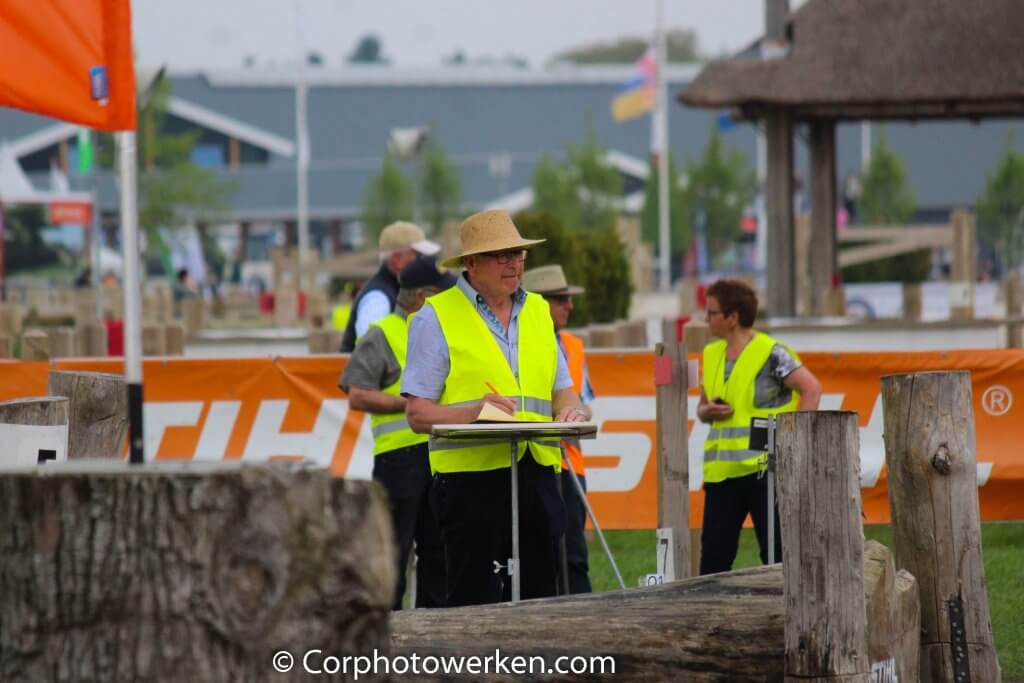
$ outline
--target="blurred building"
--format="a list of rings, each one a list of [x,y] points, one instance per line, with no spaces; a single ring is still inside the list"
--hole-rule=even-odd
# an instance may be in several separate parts
[[[392,127],[428,126],[461,172],[465,210],[497,205],[517,210],[530,204],[530,180],[535,165],[545,152],[560,158],[567,143],[583,142],[589,124],[624,177],[628,209],[641,209],[651,125],[647,116],[623,123],[613,123],[608,105],[632,72],[633,66],[556,66],[542,70],[463,66],[413,70],[375,66],[308,69],[310,142],[309,205],[312,240],[328,253],[359,245],[356,223],[368,179],[379,169]],[[239,182],[233,205],[232,224],[218,227],[240,260],[265,258],[269,246],[296,241],[296,126],[293,72],[253,69],[171,74],[172,88],[165,125],[170,132],[199,129],[201,133],[192,161]],[[886,124],[888,143],[904,158],[919,204],[919,218],[944,220],[952,207],[971,207],[984,186],[985,174],[1001,156],[1013,121],[976,124],[955,122]],[[46,190],[52,163],[68,171],[72,189],[90,189],[76,174],[76,126],[10,109],[0,109],[0,140],[7,141],[35,186]],[[727,143],[742,149],[753,166],[758,145],[751,124],[725,125],[717,114],[670,105],[670,145],[680,168],[701,154],[712,126],[720,126]],[[838,134],[838,178],[856,171],[861,165],[861,125],[841,125]],[[104,221],[112,236],[117,222],[118,201],[113,174],[100,170],[97,174]],[[696,66],[672,66],[667,74],[673,96],[696,74]],[[806,168],[806,146],[797,142],[797,166]]]

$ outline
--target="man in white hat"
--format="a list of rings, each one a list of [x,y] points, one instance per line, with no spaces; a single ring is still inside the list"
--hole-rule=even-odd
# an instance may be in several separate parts
[[[585,293],[583,288],[569,284],[560,265],[548,265],[525,271],[522,286],[529,292],[540,294],[548,303],[559,347],[566,359],[575,392],[579,395],[583,404],[590,404],[594,397],[585,360],[583,340],[565,330],[573,307],[573,296]],[[586,510],[583,499],[572,481],[567,462],[563,461],[560,486],[566,510],[566,557],[568,568],[569,593],[591,593],[587,544],[585,536]],[[562,447],[585,492],[586,484],[583,456],[578,439],[562,440]]]
[[[406,413],[412,431],[428,434],[435,424],[472,423],[486,403],[524,420],[586,421],[591,415],[574,391],[565,358],[558,349],[548,305],[539,295],[529,294],[520,286],[527,249],[543,240],[524,240],[507,212],[495,210],[473,214],[461,224],[462,253],[443,262],[441,266],[464,268],[456,286],[431,298],[410,323],[407,367],[402,380],[402,394],[408,398]],[[430,465],[434,475],[434,504],[445,545],[448,606],[492,603],[510,599],[508,573],[494,571],[511,557],[511,500],[508,445],[430,438]],[[519,445],[520,537],[520,582],[522,598],[552,596],[557,590],[555,546],[565,527],[565,513],[557,488],[562,454],[556,440],[535,440]]]
[[[370,325],[393,311],[399,288],[398,276],[404,267],[421,255],[435,255],[441,250],[439,245],[427,239],[422,229],[414,223],[399,221],[390,224],[381,231],[378,241],[381,265],[376,274],[367,281],[353,302],[352,311],[342,338],[341,353],[350,353],[355,347],[356,340],[364,334]]]

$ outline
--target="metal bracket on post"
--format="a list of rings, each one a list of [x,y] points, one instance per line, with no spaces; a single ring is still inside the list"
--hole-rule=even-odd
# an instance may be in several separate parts
[[[521,578],[518,566],[520,559],[519,518],[518,483],[518,439],[514,436],[510,439],[511,461],[511,495],[512,517],[512,556],[508,561],[507,571],[511,579],[511,598],[513,603],[518,602],[521,596]]]
[[[963,602],[959,595],[945,601],[949,616],[952,657],[955,683],[967,683],[971,681],[968,644],[964,621]]]

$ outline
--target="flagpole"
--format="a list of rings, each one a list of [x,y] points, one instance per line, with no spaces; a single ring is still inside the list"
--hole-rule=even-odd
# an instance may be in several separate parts
[[[118,145],[121,195],[120,199],[122,236],[124,311],[124,374],[128,392],[129,448],[130,462],[134,464],[144,463],[142,362],[141,353],[141,307],[140,297],[141,287],[138,224],[137,188],[138,182],[136,136],[135,130],[117,133]]]
[[[668,133],[666,79],[665,68],[668,61],[666,53],[666,38],[664,28],[664,0],[657,0],[656,41],[656,57],[657,61],[656,76],[655,110],[657,137],[658,188],[659,264],[659,289],[663,292],[668,292],[671,287],[669,209],[668,148]]]
[[[305,70],[305,44],[303,28],[303,13],[302,0],[298,0],[296,5],[297,15],[297,39],[299,51],[299,60],[295,94],[297,174],[296,180],[297,196],[298,269],[296,284],[300,294],[305,290],[306,274],[306,260],[309,247],[308,194],[308,177],[309,155],[307,106],[308,94]],[[306,292],[307,298],[311,292]]]

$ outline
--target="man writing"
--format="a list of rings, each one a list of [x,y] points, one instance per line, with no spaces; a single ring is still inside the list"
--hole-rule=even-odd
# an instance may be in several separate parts
[[[429,502],[431,478],[426,435],[414,433],[409,427],[405,414],[406,400],[399,393],[402,374],[407,362],[408,318],[422,307],[427,298],[452,286],[455,277],[439,272],[435,257],[420,257],[401,270],[395,311],[372,324],[360,339],[338,383],[348,395],[351,407],[370,413],[374,443],[373,479],[381,483],[388,493],[397,548],[398,574],[393,609],[400,609],[405,591],[405,571],[414,541],[416,545],[416,607],[440,607],[445,605],[444,548]]]
[[[363,335],[371,324],[393,311],[399,287],[398,276],[404,267],[421,255],[436,255],[440,249],[439,245],[426,239],[424,232],[420,227],[412,223],[399,221],[389,225],[382,230],[378,240],[381,264],[376,274],[367,281],[353,302],[351,313],[342,338],[341,353],[350,353],[355,347],[357,339]]]
[[[573,296],[584,294],[584,288],[569,285],[560,265],[549,265],[525,271],[522,285],[527,291],[540,294],[548,303],[559,347],[565,356],[575,392],[584,404],[592,403],[594,396],[584,356],[584,346],[581,339],[565,330],[573,307]],[[571,478],[567,463],[563,459],[560,485],[566,510],[566,556],[568,568],[569,593],[591,593],[591,585],[589,577],[588,552],[585,535],[586,511],[583,499]],[[562,446],[584,491],[586,490],[585,469],[579,440],[563,440]]]
[[[471,215],[460,226],[462,253],[441,265],[464,268],[456,286],[430,299],[410,325],[408,356],[411,360],[402,382],[402,394],[408,397],[407,415],[413,431],[428,434],[434,425],[473,422],[485,402],[523,420],[586,421],[591,415],[574,391],[564,357],[558,350],[549,308],[541,297],[523,291],[521,281],[527,248],[544,240],[524,240],[506,211],[494,210]],[[503,443],[454,441],[430,438],[430,465],[435,474],[434,503],[446,548],[447,602],[449,606],[493,603],[509,598],[507,575],[494,570],[511,558],[511,505],[509,447]],[[556,486],[562,455],[557,440],[535,440],[519,444],[520,534],[521,557],[520,580],[523,598],[551,596],[556,592],[555,542],[564,530],[565,514]]]

